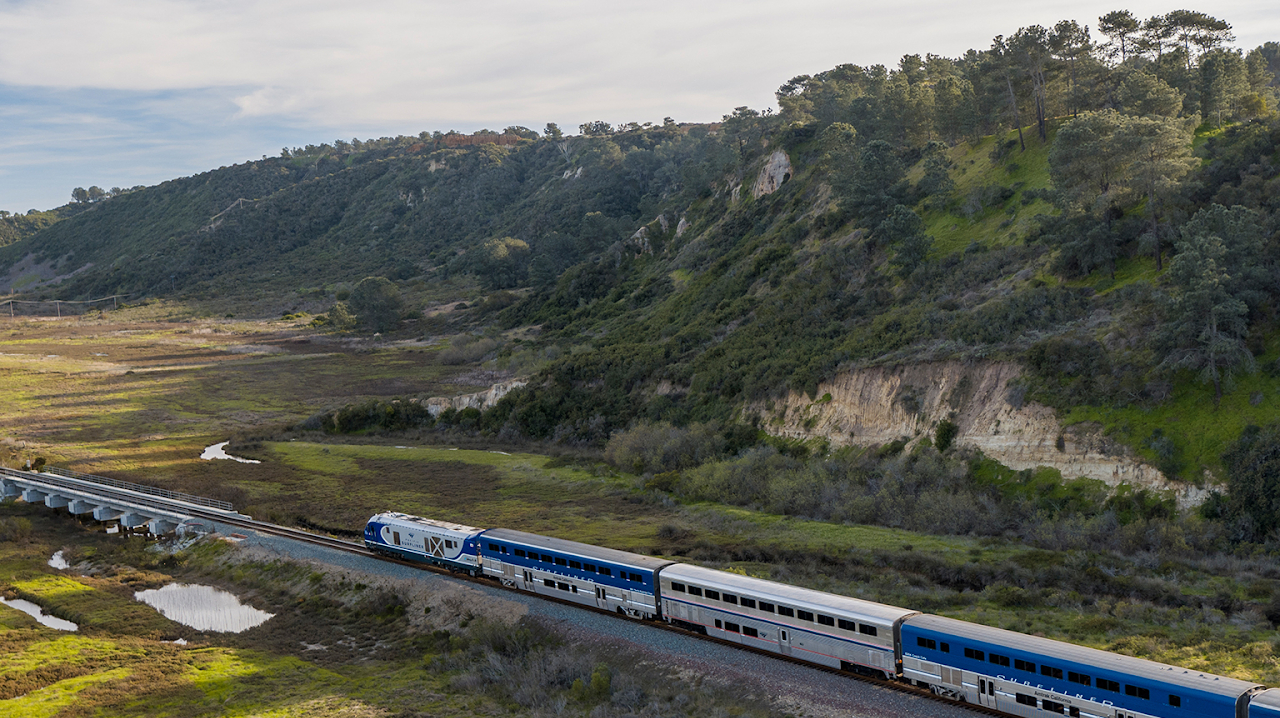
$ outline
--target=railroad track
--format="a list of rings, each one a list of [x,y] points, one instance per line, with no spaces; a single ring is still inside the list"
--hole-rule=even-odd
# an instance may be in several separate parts
[[[639,621],[602,609],[537,593],[538,598],[606,616],[633,624],[639,623],[652,628],[699,639],[743,651],[828,673],[962,708],[984,715],[1008,717],[1006,714],[985,706],[956,701],[935,694],[930,690],[895,681],[881,679],[810,663],[791,657],[701,634],[660,621]],[[457,580],[525,595],[529,594],[514,587],[503,586],[500,582],[456,572],[429,564],[396,559],[372,552],[363,545],[342,539],[260,521],[230,518],[215,512],[198,511],[187,511],[194,517],[284,538],[429,572]]]

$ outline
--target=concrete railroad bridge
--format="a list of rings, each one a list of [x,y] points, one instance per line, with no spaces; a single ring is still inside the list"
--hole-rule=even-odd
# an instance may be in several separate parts
[[[0,467],[0,495],[5,499],[19,498],[30,504],[41,503],[50,508],[58,509],[65,508],[73,515],[90,515],[99,522],[117,522],[122,527],[132,529],[144,527],[152,534],[159,535],[187,528],[194,528],[201,520],[220,516],[243,519],[248,517],[235,512],[231,503],[49,467],[42,472],[20,471]]]

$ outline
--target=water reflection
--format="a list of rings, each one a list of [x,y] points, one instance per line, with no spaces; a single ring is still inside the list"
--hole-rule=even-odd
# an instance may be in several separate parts
[[[11,599],[0,598],[0,604],[14,608],[30,615],[43,625],[59,630],[70,631],[78,631],[78,624],[45,614],[39,605],[22,599]]]
[[[224,459],[228,459],[244,463],[257,464],[262,462],[256,460],[243,458],[227,454],[224,448],[231,442],[222,442],[205,448],[200,457],[203,460]]]
[[[171,620],[199,630],[238,633],[261,624],[275,615],[240,603],[235,595],[213,587],[198,585],[170,584],[161,588],[136,592],[134,598],[155,608]]]

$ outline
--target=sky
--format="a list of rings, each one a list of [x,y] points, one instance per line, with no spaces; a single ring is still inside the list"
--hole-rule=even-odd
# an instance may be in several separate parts
[[[1099,15],[1125,6],[1141,18],[1183,7],[1144,0],[1131,3],[1047,0],[1041,2],[922,0],[871,3],[858,0],[649,0],[643,3],[547,0],[543,2],[406,0],[0,0],[0,209],[21,212],[64,205],[74,187],[147,185],[277,153],[284,147],[453,129],[464,132],[520,125],[540,130],[550,121],[571,132],[589,120],[710,122],[743,105],[760,110],[776,105],[773,93],[785,80],[847,63],[892,65],[904,54],[958,55],[1025,26],[1071,19],[1094,27]],[[1208,6],[1191,6],[1233,23],[1239,48],[1280,39],[1280,17],[1273,0],[1220,0]]]

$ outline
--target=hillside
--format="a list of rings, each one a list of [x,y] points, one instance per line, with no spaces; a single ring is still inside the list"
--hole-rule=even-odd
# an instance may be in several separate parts
[[[455,299],[488,299],[400,330],[405,333],[471,331],[496,336],[476,358],[539,372],[529,384],[485,412],[479,431],[594,446],[636,422],[755,424],[784,421],[774,405],[822,400],[821,385],[860,369],[931,362],[1009,362],[1022,368],[1007,387],[1011,406],[1032,400],[1056,409],[1063,421],[1115,439],[1169,478],[1197,481],[1222,474],[1221,452],[1249,424],[1275,416],[1279,349],[1276,330],[1280,125],[1275,115],[1280,46],[1273,42],[1244,54],[1225,47],[1225,38],[1120,58],[1066,21],[1049,30],[1033,27],[959,58],[905,56],[897,68],[844,66],[782,84],[777,115],[739,107],[716,125],[583,125],[577,137],[510,127],[505,134],[429,135],[309,147],[61,210],[67,218],[20,233],[0,251],[0,287],[27,289],[27,297],[83,298],[111,293],[202,299],[266,295],[288,308],[301,296],[328,307],[365,276],[388,276],[414,299],[423,287],[467,286]],[[916,428],[926,434],[947,418],[939,414]],[[1214,415],[1207,433],[1189,416]],[[1194,16],[1164,17],[1177,30]]]

